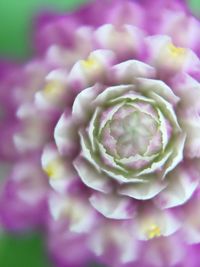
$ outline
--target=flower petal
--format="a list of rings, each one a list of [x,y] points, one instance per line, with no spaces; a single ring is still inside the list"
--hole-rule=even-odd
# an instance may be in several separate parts
[[[35,95],[35,102],[36,106],[43,110],[43,109],[52,110],[55,108],[61,110],[65,107],[67,99],[69,99],[70,98],[69,93],[67,86],[67,78],[66,78],[68,74],[66,70],[60,69],[52,71],[46,76],[45,80],[46,82],[44,89],[40,91],[38,91]]]
[[[94,213],[84,198],[80,199],[83,201],[81,201],[78,199],[69,196],[65,196],[62,194],[54,194],[52,193],[50,198],[49,199],[49,205],[51,214],[54,218],[56,220],[66,219],[68,221],[69,225],[69,229],[71,232],[80,233],[88,233],[91,229],[92,226],[94,222]]]
[[[76,126],[74,121],[70,114],[69,115],[67,111],[66,112],[62,114],[55,128],[54,132],[54,136],[56,144],[60,153],[64,155],[72,156],[77,149],[77,141],[78,135],[76,132]]]
[[[98,172],[92,165],[81,156],[78,156],[73,163],[74,166],[77,171],[80,178],[83,182],[85,184],[89,187],[94,189],[98,191],[107,193],[111,191],[111,187],[109,179],[109,177],[108,177],[102,173]]]
[[[112,65],[115,59],[114,53],[109,50],[105,50],[101,49],[103,50],[96,50],[92,52],[86,60],[81,60],[76,63],[72,68],[68,76],[69,82],[70,83],[73,89],[74,84],[76,85],[75,88],[75,92],[79,92],[85,88],[86,88],[99,81],[105,80],[106,74],[108,71],[108,67],[109,69],[111,64]]]
[[[200,178],[199,171],[197,167],[194,163],[184,163],[180,166],[176,167],[176,169],[172,172],[171,172],[167,178],[169,182],[167,188],[161,192],[155,200],[156,204],[163,209],[165,209],[173,207],[184,204],[192,195],[197,188],[198,187]]]
[[[184,237],[185,240],[190,244],[196,244],[200,242],[200,220],[199,201],[199,196],[198,191],[193,197],[183,208],[183,225],[182,230]]]
[[[154,178],[154,176],[150,176],[150,175],[146,177],[145,177],[147,182],[145,183],[131,183],[123,185],[120,186],[119,191],[118,189],[119,194],[131,197],[135,199],[142,200],[146,200],[150,199],[154,197],[158,194],[163,190],[165,189],[167,185],[166,182],[158,181],[158,177]]]
[[[61,157],[55,145],[56,144],[48,144],[44,149],[41,159],[41,161],[43,169],[48,176],[50,185],[57,191],[63,193],[61,192],[66,192],[67,188],[75,181],[77,180],[77,175],[71,164]]]
[[[196,112],[192,112],[192,114],[188,114],[186,115],[180,119],[180,123],[183,129],[185,130],[187,138],[186,136],[185,152],[184,150],[186,157],[192,158],[199,157],[200,157],[200,118],[198,113]]]
[[[186,134],[182,133],[180,134],[179,134],[174,138],[171,149],[172,153],[171,153],[170,157],[166,163],[164,167],[163,176],[164,177],[178,165],[183,159],[183,152],[186,138]]]
[[[184,114],[189,112],[187,111],[200,111],[200,101],[199,103],[200,95],[200,82],[199,82],[186,73],[180,73],[175,76],[172,80],[170,85],[172,89],[175,93],[181,100],[179,104],[181,106],[177,109],[179,110],[180,108],[180,116],[184,115]]]
[[[133,217],[135,213],[136,206],[134,202],[134,201],[129,198],[115,195],[113,194],[109,194],[95,193],[90,197],[90,201],[93,207],[102,214],[106,217],[112,219],[129,219]]]
[[[130,52],[140,52],[141,48],[143,33],[142,31],[132,25],[124,25],[119,29],[111,24],[104,24],[104,25],[98,28],[94,33],[95,39],[100,47],[106,49],[110,49],[115,52],[119,55],[124,56],[127,54],[130,54]],[[121,41],[123,38],[123,46],[121,45]]]
[[[113,100],[115,98],[119,97],[123,94],[129,91],[134,89],[134,85],[117,85],[119,86],[114,86],[106,88],[103,92],[98,95],[94,101],[94,105],[102,105],[109,101],[109,100]]]
[[[156,36],[147,37],[147,41],[150,51],[150,63],[152,64],[161,70],[167,71],[171,71],[171,73],[175,73],[179,71],[186,71],[191,69],[195,69],[199,68],[199,60],[197,56],[189,49],[175,46],[172,42],[171,38],[169,36],[161,35],[154,35]]]
[[[176,105],[179,101],[180,100],[178,96],[176,96],[170,87],[163,82],[164,81],[159,80],[144,78],[137,78],[137,81],[139,86],[139,90],[143,93],[148,94],[146,95],[151,96],[152,91],[173,105]]]
[[[92,101],[96,98],[101,90],[101,88],[97,85],[90,87],[83,90],[79,93],[75,99],[74,104],[73,102],[72,113],[73,117],[81,123],[87,122],[88,118],[91,114],[93,108],[94,108],[92,104],[91,106]]]
[[[180,227],[180,222],[175,218],[174,214],[169,211],[164,212],[156,209],[152,206],[149,206],[141,212],[136,219],[136,232],[140,240],[148,240],[156,238],[163,236],[168,236],[172,234],[177,231]]]
[[[124,62],[113,66],[112,70],[115,78],[117,82],[121,83],[119,84],[129,83],[133,83],[136,77],[140,77],[153,78],[155,75],[155,69],[151,66],[144,63],[140,61],[134,60],[128,60]]]

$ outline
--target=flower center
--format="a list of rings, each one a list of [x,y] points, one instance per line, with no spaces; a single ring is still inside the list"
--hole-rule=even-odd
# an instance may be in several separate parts
[[[161,230],[159,226],[153,223],[154,224],[151,224],[147,230],[146,234],[148,239],[152,239],[156,237],[160,237],[161,235]]]
[[[112,119],[107,122],[105,127],[102,132],[103,134],[103,144],[110,151],[110,144],[114,142],[109,139],[115,140],[114,146],[112,150],[112,154],[115,153],[116,157],[123,158],[127,158],[133,156],[139,155],[143,155],[147,150],[149,145],[152,138],[156,133],[158,127],[155,118],[152,117],[151,114],[146,113],[142,110],[139,110],[140,106],[140,103],[134,104],[136,105],[126,104],[119,108],[113,116]],[[110,139],[107,134],[109,130],[110,134]]]
[[[96,60],[90,58],[88,59],[83,61],[82,64],[85,69],[89,69],[93,68],[98,67],[99,64],[98,63]]]
[[[182,48],[183,47],[178,47],[174,45],[172,43],[168,45],[168,48],[171,55],[175,57],[180,57],[185,56],[186,52],[186,49]]]

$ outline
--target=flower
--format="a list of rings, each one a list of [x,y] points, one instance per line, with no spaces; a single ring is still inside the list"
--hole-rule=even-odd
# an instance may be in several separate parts
[[[198,189],[199,183],[198,137],[195,122],[198,118],[197,114],[199,93],[199,83],[192,75],[199,70],[199,58],[188,48],[175,45],[171,37],[164,35],[146,36],[145,33],[131,25],[123,25],[119,28],[110,24],[105,24],[92,31],[91,43],[95,48],[87,58],[79,60],[68,72],[56,71],[49,75],[54,78],[57,84],[60,76],[60,87],[65,85],[66,91],[70,96],[69,104],[61,105],[66,110],[61,116],[54,130],[55,142],[45,148],[42,159],[43,167],[50,179],[50,184],[58,193],[53,193],[49,203],[52,214],[57,221],[67,219],[70,232],[83,233],[91,231],[87,244],[94,253],[100,256],[112,266],[137,262],[142,247],[146,251],[158,250],[159,240],[166,240],[166,245],[161,250],[168,251],[168,236],[177,233],[180,237],[185,236],[188,242],[197,242],[196,237],[190,234],[191,228],[195,229],[194,224],[190,224],[193,220],[185,227],[188,215],[185,203],[189,201]],[[43,92],[37,92],[36,104],[46,103],[47,110],[60,107],[59,94],[54,98]],[[172,266],[180,261],[182,256],[178,257],[171,252],[168,266]],[[112,251],[120,251],[119,256],[108,260],[107,248]],[[158,265],[158,257],[153,264]],[[123,46],[119,45],[123,39]],[[145,239],[149,245],[144,244]],[[50,85],[54,84],[53,78]],[[123,235],[124,241],[120,242]]]
[[[46,178],[42,171],[38,168],[39,164],[38,159],[40,155],[32,153],[32,155],[21,157],[20,160],[17,160],[12,168],[8,172],[5,181],[1,190],[0,213],[0,218],[2,226],[9,230],[19,231],[23,231],[34,227],[40,225],[45,221],[47,211],[46,200],[47,190],[48,186]]]
[[[47,66],[38,60],[26,64],[21,66],[3,63],[1,70],[0,99],[2,109],[2,116],[0,124],[1,130],[1,139],[2,143],[0,151],[1,159],[1,175],[2,181],[0,191],[0,221],[2,226],[7,229],[17,231],[26,229],[40,225],[45,221],[47,210],[46,199],[48,187],[47,178],[40,167],[41,147],[41,139],[43,145],[45,138],[41,138],[40,134],[38,138],[38,133],[42,133],[41,125],[44,125],[44,120],[42,115],[39,120],[36,120],[37,113],[32,109],[31,102],[37,89],[43,81],[47,70]],[[28,140],[28,142],[23,142],[23,140]]]
[[[31,80],[27,87],[31,89],[30,97],[24,97],[17,110],[17,114],[21,127],[19,131],[13,134],[16,147],[20,153],[20,160],[26,165],[30,163],[37,178],[33,184],[32,176],[23,191],[23,175],[14,170],[14,175],[19,183],[19,190],[14,187],[21,199],[25,199],[29,208],[39,214],[44,211],[40,203],[48,203],[48,209],[44,219],[48,232],[48,244],[53,258],[59,266],[81,266],[90,260],[96,259],[111,266],[182,266],[186,263],[192,267],[196,267],[198,245],[192,245],[200,242],[198,209],[199,197],[199,151],[200,147],[199,124],[199,70],[200,66],[198,45],[199,21],[194,18],[180,1],[156,1],[159,12],[155,13],[155,5],[149,6],[149,1],[109,1],[105,0],[88,6],[67,16],[45,15],[39,22],[39,28],[36,35],[40,57],[39,66],[45,66],[33,91],[31,90],[35,75],[31,75]],[[25,157],[30,154],[36,156],[27,163]],[[20,202],[21,211],[27,211],[26,205]],[[194,263],[187,258],[190,253],[194,256]],[[49,189],[44,181],[49,176]],[[174,30],[177,26],[180,30],[178,35]],[[41,158],[43,173],[39,162]],[[10,195],[4,194],[8,200]]]
[[[80,38],[84,38],[79,29],[82,25],[89,27],[97,27],[109,23],[117,25],[129,24],[142,28],[148,35],[157,34],[166,34],[172,37],[176,44],[183,47],[187,46],[199,53],[199,21],[191,13],[185,0],[157,0],[153,2],[149,2],[148,0],[126,0],[122,2],[121,0],[104,0],[100,1],[92,1],[75,11],[67,14],[66,13],[60,14],[50,13],[42,14],[36,21],[35,41],[38,53],[43,55],[52,45],[56,51],[65,50],[66,47],[72,52],[80,46]]]
[[[16,98],[15,97],[15,91],[13,87],[13,80],[15,80],[17,75],[20,73],[17,72],[19,72],[16,66],[2,62],[0,66],[0,80],[1,78],[0,87],[0,107],[1,105],[0,114],[0,135],[2,142],[0,151],[0,155],[1,161],[12,161],[15,156],[16,152],[12,140],[13,133],[16,131],[17,127],[17,122],[14,114],[17,108],[18,102]]]

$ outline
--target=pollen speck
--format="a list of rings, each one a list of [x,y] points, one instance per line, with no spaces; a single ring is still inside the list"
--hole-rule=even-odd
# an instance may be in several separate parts
[[[181,47],[178,47],[174,45],[171,43],[168,45],[168,49],[171,55],[175,57],[181,57],[185,55],[186,53],[186,49]]]
[[[148,239],[152,239],[156,237],[160,237],[161,235],[161,230],[159,226],[155,224],[151,224],[149,228],[147,230],[147,237]]]

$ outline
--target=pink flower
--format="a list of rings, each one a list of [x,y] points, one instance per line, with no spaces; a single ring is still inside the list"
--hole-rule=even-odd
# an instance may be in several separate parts
[[[8,181],[2,194],[5,201],[10,198],[10,192],[15,188],[15,199],[19,205],[19,212],[38,216],[48,202],[46,225],[48,230],[49,246],[53,259],[60,266],[81,266],[90,260],[95,258],[111,266],[151,266],[155,267],[178,266],[186,266],[197,267],[198,256],[196,244],[200,242],[199,228],[200,222],[198,214],[200,170],[199,160],[200,152],[199,117],[200,61],[198,57],[199,50],[199,21],[193,17],[181,1],[156,1],[157,9],[147,1],[108,1],[104,0],[90,5],[69,15],[47,15],[40,20],[36,38],[41,58],[27,65],[37,71],[30,75],[28,95],[22,90],[22,100],[16,112],[20,125],[20,130],[13,133],[15,145],[19,153],[20,168],[15,161],[11,187]],[[6,209],[0,209],[3,218],[11,218],[16,210],[14,204],[14,211],[5,216]],[[27,180],[27,168],[28,164],[33,170]],[[49,177],[49,189],[46,185],[45,176]],[[190,254],[194,255],[194,261],[187,258]],[[11,209],[15,202],[10,201]]]
[[[166,34],[172,37],[176,45],[189,47],[199,52],[199,39],[198,37],[200,33],[199,26],[199,21],[191,13],[185,1],[186,0],[158,0],[154,1],[142,0],[126,0],[122,2],[121,0],[104,0],[100,1],[92,1],[75,12],[68,14],[64,13],[62,14],[48,13],[41,15],[37,21],[36,26],[37,30],[35,34],[36,47],[41,54],[48,49],[50,45],[57,45],[61,47],[69,47],[73,51],[74,46],[76,47],[77,42],[76,31],[80,26],[86,25],[95,28],[107,23],[116,24],[114,25],[131,24],[140,27],[149,34]]]
[[[2,143],[0,151],[1,157],[1,175],[2,181],[0,193],[0,220],[2,225],[8,229],[17,230],[22,230],[26,228],[34,227],[39,224],[44,223],[47,206],[46,199],[48,187],[47,178],[40,166],[40,161],[42,145],[48,140],[47,137],[42,137],[37,133],[42,133],[42,128],[40,132],[41,125],[45,124],[41,115],[40,120],[36,120],[36,111],[32,110],[30,112],[31,103],[34,97],[35,91],[43,84],[43,80],[48,68],[38,60],[27,64],[23,66],[2,65],[2,72],[0,88],[0,100],[2,104],[2,116],[0,124],[1,130],[1,141]],[[28,139],[28,142],[23,142],[23,140]],[[43,134],[47,136],[46,131]],[[51,123],[48,120],[48,125]]]
[[[0,203],[0,220],[3,226],[10,230],[23,230],[40,225],[45,222],[47,211],[46,200],[48,187],[46,178],[42,171],[38,168],[39,164],[38,160],[39,156],[37,153],[33,154],[31,155],[21,156],[19,160],[16,160],[13,167],[9,172],[9,174],[2,189]]]

